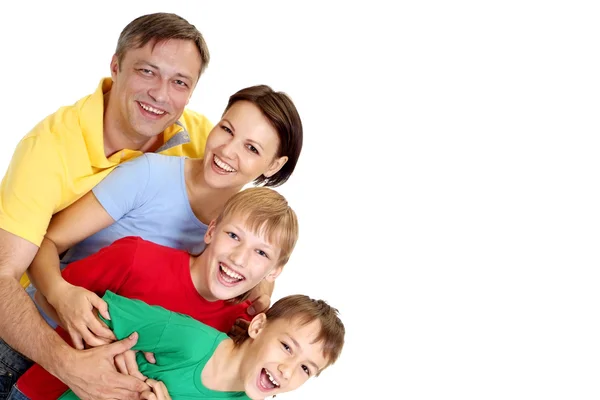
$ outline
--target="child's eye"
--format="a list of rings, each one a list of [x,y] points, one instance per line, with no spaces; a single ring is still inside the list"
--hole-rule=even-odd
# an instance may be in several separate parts
[[[306,365],[302,365],[302,368],[307,375],[310,376],[311,374],[310,370]]]
[[[238,237],[235,233],[231,232],[227,232],[227,235],[231,238],[235,240],[238,240]]]
[[[256,250],[257,253],[262,256],[266,258],[269,258],[267,254],[268,253],[263,252],[265,251],[260,250]]]
[[[291,349],[286,343],[282,342],[281,343],[283,347],[287,352],[291,352]]]

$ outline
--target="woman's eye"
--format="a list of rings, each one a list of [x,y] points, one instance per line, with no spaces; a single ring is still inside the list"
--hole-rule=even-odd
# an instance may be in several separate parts
[[[253,146],[251,145],[247,145],[247,148],[252,152],[256,154],[259,154],[258,150]]]
[[[232,130],[227,127],[228,126],[222,125],[221,128],[225,131],[230,134],[233,134]]]

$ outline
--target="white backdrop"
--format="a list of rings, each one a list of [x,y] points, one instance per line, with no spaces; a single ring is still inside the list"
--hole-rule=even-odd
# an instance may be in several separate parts
[[[446,2],[442,1],[396,2],[394,10],[380,2],[293,2],[149,1],[142,2],[110,1],[91,3],[56,1],[41,5],[23,0],[0,6],[2,124],[0,154],[0,172],[5,170],[17,141],[45,116],[93,91],[101,77],[109,75],[109,64],[120,30],[136,16],[157,11],[176,12],[197,26],[209,44],[212,60],[189,105],[217,122],[230,94],[245,86],[264,83],[290,94],[299,108],[305,128],[305,146],[294,177],[280,189],[299,214],[302,229],[298,247],[277,284],[273,299],[297,292],[324,298],[339,309],[348,331],[346,347],[338,363],[296,392],[279,396],[283,399],[598,399],[600,395],[599,257],[598,122],[600,100],[599,14],[591,2],[561,1]]]

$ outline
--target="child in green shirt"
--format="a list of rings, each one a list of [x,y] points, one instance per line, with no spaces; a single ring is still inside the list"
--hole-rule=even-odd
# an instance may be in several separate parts
[[[335,362],[340,355],[344,342],[345,329],[334,308],[321,300],[315,300],[303,295],[288,296],[279,300],[265,313],[259,314],[253,318],[245,335],[233,338],[186,315],[172,312],[157,306],[150,306],[142,301],[129,299],[107,291],[103,298],[108,303],[111,320],[102,319],[120,340],[135,332],[139,333],[139,339],[134,349],[155,352],[156,364],[148,363],[142,354],[138,353],[137,360],[141,374],[153,380],[162,381],[164,386],[149,380],[158,399],[168,395],[175,399],[260,399],[296,389],[313,376],[317,376],[327,367]],[[61,396],[60,400],[78,399],[70,389]]]

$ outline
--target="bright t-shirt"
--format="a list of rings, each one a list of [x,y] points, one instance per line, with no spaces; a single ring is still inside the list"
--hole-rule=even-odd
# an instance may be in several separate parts
[[[188,315],[222,332],[228,332],[238,318],[252,319],[245,311],[251,302],[234,303],[222,301],[209,302],[199,295],[192,281],[190,270],[190,255],[184,251],[174,249],[147,241],[137,237],[126,237],[88,257],[72,263],[61,272],[65,280],[75,285],[84,287],[102,296],[107,290],[129,298],[141,300],[151,305],[157,305],[174,312]],[[17,382],[18,389],[32,400],[46,400],[55,399],[67,389],[66,385],[35,363]],[[56,331],[69,343],[68,334],[59,327]]]
[[[165,384],[171,397],[178,400],[199,399],[250,399],[244,392],[219,392],[206,388],[201,381],[202,371],[220,343],[227,338],[226,334],[220,332],[186,315],[175,313],[158,306],[150,306],[142,301],[128,299],[107,291],[103,298],[107,302],[111,320],[103,320],[113,331],[118,339],[122,339],[137,331],[140,339],[132,349],[153,352],[156,359],[156,364],[148,363],[141,352],[136,356],[140,372],[150,378],[161,381]],[[58,399],[63,400],[73,400],[80,399],[69,389]]]
[[[208,228],[206,224],[197,219],[191,207],[186,188],[184,170],[185,157],[172,157],[149,153],[129,162],[120,165],[95,187],[92,191],[99,202],[115,222],[106,228],[87,238],[71,248],[61,260],[64,265],[93,254],[117,240],[127,236],[138,236],[155,243],[186,251],[193,255],[200,254],[205,248],[204,236]]]

